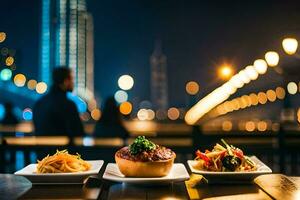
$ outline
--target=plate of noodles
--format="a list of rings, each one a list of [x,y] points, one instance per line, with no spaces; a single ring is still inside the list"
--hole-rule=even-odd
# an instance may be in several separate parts
[[[188,160],[188,165],[192,172],[203,175],[206,180],[210,183],[219,182],[240,182],[251,181],[257,176],[264,174],[272,173],[272,170],[255,156],[246,156],[242,150],[232,145],[227,144],[227,142],[222,139],[222,144],[218,143],[214,146],[212,150],[205,150],[203,153],[199,150],[196,151],[196,158],[193,160]]]
[[[58,151],[53,155],[48,155],[41,160],[38,160],[36,164],[31,164],[20,170],[14,173],[17,175],[23,176],[30,180],[34,184],[82,184],[87,177],[98,174],[104,162],[103,160],[93,160],[87,161],[83,160],[79,154],[70,154],[66,149],[62,151]]]

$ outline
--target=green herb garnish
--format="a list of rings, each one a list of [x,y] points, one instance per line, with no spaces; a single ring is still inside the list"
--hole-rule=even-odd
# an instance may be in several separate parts
[[[130,146],[129,144],[129,150],[132,155],[135,155],[141,152],[146,151],[150,151],[156,149],[156,145],[152,142],[145,138],[145,136],[138,136]]]

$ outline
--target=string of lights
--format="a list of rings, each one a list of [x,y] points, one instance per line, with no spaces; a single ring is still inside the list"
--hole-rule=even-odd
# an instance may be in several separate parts
[[[270,51],[265,54],[265,59],[259,59],[255,60],[253,64],[246,67],[240,71],[230,78],[230,80],[226,82],[222,85],[214,90],[189,109],[185,116],[185,120],[187,124],[192,125],[196,123],[206,114],[212,110],[217,106],[228,99],[231,95],[237,92],[237,90],[241,88],[245,85],[257,79],[259,75],[264,75],[267,71],[268,67],[274,67],[278,65],[279,61],[279,54],[274,51]],[[282,42],[283,49],[288,55],[292,55],[296,53],[298,46],[298,41],[293,38],[285,38]],[[262,100],[267,102],[268,98],[265,93],[260,94]],[[274,98],[274,91],[268,91],[270,97]],[[288,88],[296,89],[295,84],[291,83]]]
[[[287,90],[287,93],[291,95],[295,95],[298,91],[300,94],[300,83],[299,81],[298,85],[294,82],[289,82],[286,87],[287,89],[282,88],[284,87],[278,87],[274,90],[270,89],[265,92],[262,91],[257,93],[253,93],[232,99],[221,104],[211,111],[210,115],[211,117],[215,117],[239,110],[248,108],[254,106],[263,105],[267,103],[268,102],[274,102],[277,100],[282,100],[284,99],[286,95],[286,91]]]

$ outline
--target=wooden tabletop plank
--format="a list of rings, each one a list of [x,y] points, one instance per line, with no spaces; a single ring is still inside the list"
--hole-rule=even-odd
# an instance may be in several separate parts
[[[257,177],[254,181],[261,189],[275,199],[293,200],[300,199],[300,178],[295,177],[291,177],[291,178],[281,174],[270,174],[268,175],[264,175]]]

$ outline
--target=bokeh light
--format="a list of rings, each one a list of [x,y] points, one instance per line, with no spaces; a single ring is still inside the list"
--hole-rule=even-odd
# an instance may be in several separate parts
[[[101,118],[101,114],[102,114],[100,110],[101,109],[96,109],[98,108],[94,109],[91,111],[91,116],[93,120],[97,121]]]
[[[255,59],[254,65],[253,65],[256,71],[260,74],[265,74],[267,70],[268,66],[265,60],[261,59],[257,59],[256,61]]]
[[[251,132],[255,130],[256,126],[255,128],[255,123],[252,121],[248,121],[247,123],[246,121],[245,127],[246,131],[247,131]]]
[[[287,90],[289,94],[296,94],[298,90],[298,87],[296,83],[294,82],[289,82],[287,86]]]
[[[259,92],[258,95],[258,102],[261,104],[265,104],[267,101],[268,100],[267,97],[266,93],[262,92]]]
[[[240,88],[244,86],[244,82],[243,81],[239,76],[238,74],[236,75],[234,75],[229,81],[229,83],[233,86],[237,88]]]
[[[10,69],[4,68],[6,69],[2,69],[0,73],[0,77],[2,81],[7,81],[11,79],[12,75],[12,71]]]
[[[247,107],[247,103],[243,97],[237,99],[241,109],[243,109]]]
[[[233,105],[229,102],[231,101],[227,101],[225,102],[224,103],[224,107],[226,112],[231,112],[233,109]]]
[[[267,129],[267,123],[264,121],[259,121],[257,124],[257,130],[260,131],[266,131]]]
[[[6,33],[4,32],[0,32],[0,43],[4,42],[6,38]]]
[[[165,110],[160,109],[156,111],[156,118],[159,120],[165,120],[167,116],[167,114]]]
[[[22,116],[25,121],[28,121],[32,120],[33,116],[32,110],[29,108],[25,108],[23,111]]]
[[[239,78],[246,84],[250,82],[252,80],[250,78],[245,71],[246,70],[241,70],[238,74]]]
[[[180,113],[178,109],[174,107],[173,107],[169,109],[168,110],[167,114],[169,119],[172,120],[177,120],[179,117]]]
[[[186,92],[191,95],[196,95],[199,91],[199,85],[198,83],[194,81],[191,81],[187,83],[186,86]]]
[[[5,109],[4,105],[0,104],[0,119],[1,121],[4,117],[5,113]]]
[[[121,89],[125,90],[129,90],[133,87],[134,83],[134,82],[133,78],[129,75],[122,75],[118,80],[118,84]]]
[[[12,56],[8,56],[5,61],[6,66],[12,66],[14,63],[14,58]]]
[[[233,86],[230,82],[225,82],[227,83],[223,84],[222,89],[224,92],[225,93],[230,94],[228,95],[234,94],[237,90],[237,88]]]
[[[274,51],[270,51],[265,54],[265,59],[268,65],[268,66],[273,67],[277,66],[279,62],[279,54],[276,52]]]
[[[120,107],[119,108],[121,114],[125,115],[129,115],[132,111],[132,105],[131,103],[126,101],[126,102],[121,103]]]
[[[37,93],[40,94],[42,94],[46,92],[47,90],[47,84],[44,82],[40,82],[36,84],[36,88],[35,88]]]
[[[137,114],[138,119],[142,121],[147,120],[153,120],[155,117],[155,112],[151,109],[140,109]]]
[[[232,102],[234,110],[239,110],[240,108],[239,101],[237,99],[233,99]]]
[[[26,81],[26,77],[22,74],[17,74],[14,78],[14,82],[17,87],[23,87],[24,86]]]
[[[242,99],[243,97],[244,101],[246,101],[247,107],[250,107],[252,104],[250,96],[246,95],[243,95]]]
[[[275,91],[276,95],[278,99],[284,99],[285,97],[285,92],[284,88],[280,87],[277,87]]]
[[[288,55],[292,55],[296,53],[298,46],[298,41],[294,38],[286,38],[282,41],[282,45],[284,50]]]
[[[222,130],[227,131],[231,131],[232,129],[232,122],[230,121],[224,121],[222,124]]]
[[[218,106],[217,106],[216,110],[218,114],[218,115],[222,115],[225,114],[225,111],[222,104]]]
[[[120,103],[124,102],[128,100],[128,96],[127,92],[122,90],[118,90],[115,94],[114,97],[117,102]]]
[[[146,109],[140,109],[137,114],[138,119],[142,121],[149,119],[148,118],[148,113]]]
[[[220,78],[224,79],[228,79],[232,76],[233,72],[232,67],[228,65],[225,65],[221,66],[218,72]]]
[[[256,80],[258,78],[258,74],[254,67],[250,65],[251,66],[247,66],[245,69],[245,72],[250,79],[252,80]]]
[[[155,117],[155,112],[151,109],[147,109],[147,120],[153,120]]]
[[[37,83],[37,81],[32,79],[28,81],[27,84],[28,89],[33,90],[35,90]]]
[[[270,102],[274,102],[276,99],[276,92],[273,90],[269,90],[266,92],[267,98]]]

